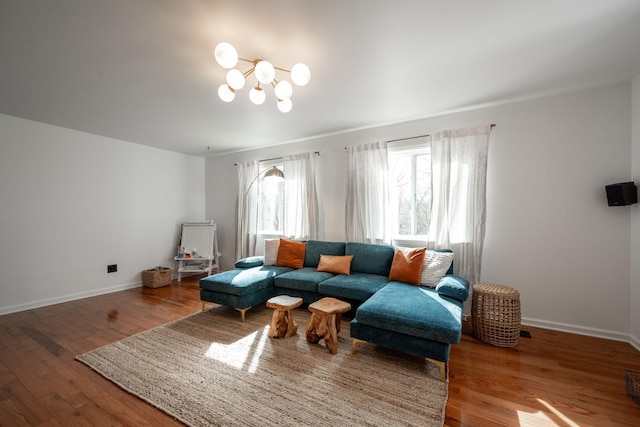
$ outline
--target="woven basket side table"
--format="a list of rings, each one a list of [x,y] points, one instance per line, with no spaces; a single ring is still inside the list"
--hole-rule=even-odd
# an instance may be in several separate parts
[[[517,345],[520,333],[521,319],[521,313],[520,294],[516,289],[506,286],[495,284],[482,283],[473,286],[472,307],[472,319],[474,336],[481,341],[500,347],[513,347]]]

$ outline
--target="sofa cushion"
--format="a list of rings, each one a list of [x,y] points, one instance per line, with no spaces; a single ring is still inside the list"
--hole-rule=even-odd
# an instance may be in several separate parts
[[[239,270],[230,270],[200,279],[199,283],[200,288],[215,292],[240,296],[249,294],[265,288],[273,286],[275,277],[280,274],[284,273],[292,270],[290,268],[269,266],[261,266],[252,268]]]
[[[255,305],[263,303],[270,298],[275,295],[276,287],[271,286],[243,295],[235,295],[217,292],[201,288],[200,291],[200,300],[231,307],[242,309],[251,307]]]
[[[387,276],[363,273],[354,273],[352,268],[352,275],[337,275],[326,280],[318,284],[318,292],[324,295],[329,295],[338,298],[343,298],[358,301],[364,301],[369,298],[375,293],[385,286],[388,281]]]
[[[437,285],[435,289],[438,294],[445,296],[451,297],[463,302],[467,300],[469,295],[469,282],[465,279],[459,276],[448,275],[443,278]]]
[[[303,267],[305,268],[298,269],[284,273],[278,276],[274,282],[274,285],[279,288],[293,289],[314,292],[318,292],[318,284],[321,282],[334,276],[333,274],[326,272],[318,272],[314,267]]]
[[[445,275],[449,270],[451,268],[454,256],[453,252],[449,252],[428,250],[425,255],[423,266],[420,279],[420,284],[431,287],[435,287],[438,283]]]
[[[354,242],[346,242],[345,255],[355,255],[351,267],[351,273],[358,272],[386,276],[388,277],[395,251],[394,247],[390,245],[373,244]]]
[[[303,267],[304,263],[306,247],[306,243],[292,241],[285,239],[280,239],[278,254],[275,266],[295,268],[297,269]]]
[[[345,255],[345,248],[346,244],[343,242],[329,242],[325,241],[309,240],[307,243],[304,264],[305,267],[316,267],[319,265],[320,255],[337,255],[335,256]]]
[[[243,269],[255,267],[260,266],[262,266],[264,262],[264,257],[262,256],[252,256],[254,257],[249,257],[238,260],[235,264],[235,268],[239,268]]]
[[[408,248],[396,248],[389,276],[389,281],[400,281],[416,285],[420,284],[421,273],[423,268],[426,249],[425,247],[412,249]]]
[[[317,271],[322,272],[327,272],[337,274],[343,274],[350,275],[351,263],[354,255],[345,255],[341,256],[331,255],[321,255],[319,265],[318,263]]]
[[[280,241],[279,237],[278,239],[264,239],[264,265],[266,266],[275,265],[276,263]]]
[[[435,290],[426,287],[410,285],[402,282],[390,282],[361,305],[356,312],[356,318],[359,323],[381,329],[432,340],[451,344],[460,342],[462,327],[462,302],[439,295]]]

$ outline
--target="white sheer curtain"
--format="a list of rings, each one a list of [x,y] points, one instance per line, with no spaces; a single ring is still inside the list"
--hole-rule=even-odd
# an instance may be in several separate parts
[[[450,248],[455,254],[454,266],[456,273],[469,280],[472,285],[480,280],[481,261],[485,231],[486,207],[486,177],[489,137],[491,125],[443,131],[430,136],[432,167],[432,207],[429,231],[429,247]]]
[[[373,243],[390,243],[390,238],[388,222],[389,199],[388,184],[388,168],[387,145],[386,141],[347,147],[348,161],[347,172],[346,227],[347,241]]]
[[[319,212],[315,173],[316,153],[303,153],[284,157],[285,190],[284,201],[284,235],[290,238],[301,239],[318,239],[319,229]]]
[[[236,213],[236,259],[240,259],[254,254],[255,252],[257,237],[257,197],[258,185],[252,185],[259,173],[259,165],[258,161],[244,162],[237,165],[238,187]]]

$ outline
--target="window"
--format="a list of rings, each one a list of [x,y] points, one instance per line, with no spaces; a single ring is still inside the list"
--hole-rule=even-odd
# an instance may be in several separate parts
[[[419,236],[423,237],[428,234],[432,195],[431,190],[431,158],[429,148],[425,141],[420,145],[415,145],[415,141],[412,141],[413,146],[395,147],[389,147],[389,187],[392,224],[395,228],[393,234],[397,237]]]
[[[283,180],[273,180],[265,179],[261,176],[258,183],[258,234],[267,234],[284,235],[283,227],[284,221],[284,190],[285,186]],[[263,175],[266,170],[275,166],[284,172],[284,167],[283,162],[262,162],[260,165],[260,173]]]

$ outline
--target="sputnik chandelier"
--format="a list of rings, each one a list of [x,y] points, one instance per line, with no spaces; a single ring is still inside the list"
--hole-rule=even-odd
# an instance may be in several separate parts
[[[257,85],[249,91],[249,98],[254,104],[259,105],[265,103],[266,95],[261,85],[272,85],[277,99],[277,106],[280,111],[285,113],[290,111],[292,107],[291,97],[293,93],[293,87],[289,81],[276,79],[276,70],[289,73],[294,84],[298,86],[304,86],[310,81],[310,70],[305,64],[299,63],[294,65],[290,70],[273,66],[270,62],[260,59],[250,59],[240,58],[235,48],[230,43],[222,42],[215,47],[215,58],[219,65],[228,70],[226,77],[226,82],[218,88],[218,95],[223,102],[232,102],[235,97],[235,91],[241,89],[245,86],[246,80],[253,73],[257,80]],[[243,72],[235,68],[239,60],[252,64],[251,68]]]

